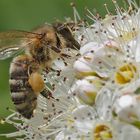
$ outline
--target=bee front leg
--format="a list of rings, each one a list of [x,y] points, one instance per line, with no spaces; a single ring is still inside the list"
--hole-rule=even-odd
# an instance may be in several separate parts
[[[60,56],[60,58],[64,59],[65,58],[70,58],[71,56],[67,54],[63,53],[61,53]]]
[[[46,67],[44,70],[44,72],[48,74],[52,69],[53,68]]]

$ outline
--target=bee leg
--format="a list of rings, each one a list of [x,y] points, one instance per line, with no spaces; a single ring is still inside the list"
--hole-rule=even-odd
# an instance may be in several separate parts
[[[30,74],[28,81],[30,85],[32,88],[32,89],[34,92],[35,93],[38,95],[38,93],[39,93],[44,90],[45,87],[44,80],[41,74],[37,72],[34,72]]]
[[[57,70],[52,68],[50,68],[50,71],[57,72]]]
[[[51,98],[55,98],[52,96],[52,92],[51,92],[45,88],[42,92],[39,93],[44,97],[48,99],[51,97]]]
[[[50,70],[47,66],[44,70],[44,72],[48,74]]]
[[[47,75],[50,71],[56,72],[56,70],[52,68],[48,68],[48,67],[44,69],[43,68],[43,73],[44,71]]]
[[[63,53],[61,53],[60,56],[60,58],[64,59],[65,58],[70,58],[71,56],[67,54]]]
[[[68,65],[67,60],[67,59],[71,57],[72,56],[66,55],[68,54],[61,53],[60,57],[63,61],[63,62],[66,67]]]

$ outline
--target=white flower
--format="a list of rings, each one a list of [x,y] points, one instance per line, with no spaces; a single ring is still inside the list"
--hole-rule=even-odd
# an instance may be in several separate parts
[[[138,126],[140,122],[140,113],[139,109],[140,103],[140,98],[139,91],[137,90],[134,92],[130,92],[130,91],[127,93],[125,93],[120,96],[119,95],[115,102],[113,106],[113,110],[115,114],[116,117],[122,121],[127,122],[134,125],[139,128],[139,126]]]
[[[90,38],[88,38],[88,42],[83,45],[80,51],[82,56],[75,62],[74,67],[75,70],[78,78],[84,78],[82,77],[93,75],[101,78],[102,79],[106,79],[107,85],[117,86],[119,89],[119,87],[123,87],[138,79],[139,79],[139,56],[140,58],[139,43],[140,38],[139,31],[139,18],[138,20],[139,13],[135,13],[135,12],[131,15],[125,12],[124,13],[120,12],[119,13],[119,9],[117,9],[117,15],[113,16],[109,16],[105,18],[106,19],[100,21],[98,20],[93,24],[94,28],[93,28],[89,26],[90,31],[85,31],[86,36],[90,36]],[[92,34],[90,33],[93,32]]]
[[[3,134],[8,137],[13,137],[24,136],[25,139],[57,140],[126,140],[124,139],[133,140],[139,140],[140,136],[139,126],[140,122],[140,113],[139,109],[140,103],[140,57],[140,28],[139,24],[140,20],[140,11],[133,1],[129,1],[130,7],[129,11],[122,11],[114,0],[113,1],[116,11],[116,15],[112,15],[107,9],[108,15],[103,19],[99,18],[99,15],[95,16],[88,10],[88,17],[93,21],[93,25],[85,24],[84,20],[82,22],[79,15],[74,6],[74,16],[77,27],[75,27],[75,37],[81,46],[80,50],[73,51],[63,50],[64,52],[69,54],[72,57],[65,59],[60,59],[55,61],[53,67],[55,70],[48,73],[43,72],[44,80],[46,84],[46,90],[43,96],[41,94],[38,98],[38,104],[33,117],[29,120],[24,118],[14,111],[13,113],[4,120],[1,121],[1,124],[5,122],[14,125],[19,131],[9,134]],[[52,94],[49,97],[45,94]],[[135,8],[133,11],[131,7]]]
[[[72,88],[73,92],[77,94],[75,95],[83,102],[89,105],[93,105],[95,103],[95,99],[97,95],[98,92],[102,86],[102,82],[98,77],[90,76],[91,77],[86,77],[86,78],[82,80],[78,80],[74,85]]]

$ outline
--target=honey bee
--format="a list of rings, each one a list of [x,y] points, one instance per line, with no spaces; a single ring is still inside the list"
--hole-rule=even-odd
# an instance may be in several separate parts
[[[11,94],[11,98],[13,102],[15,105],[16,110],[24,117],[28,119],[30,119],[33,115],[37,105],[37,98],[39,94],[43,91],[45,87],[44,80],[41,74],[42,70],[46,68],[50,69],[54,60],[59,57],[64,57],[66,56],[62,53],[65,48],[77,49],[81,48],[80,47],[79,43],[75,40],[71,31],[70,26],[66,26],[66,24],[60,23],[56,23],[51,25],[46,24],[36,29],[31,32],[21,31],[15,31],[1,32],[0,35],[0,60],[5,59],[11,56],[12,56],[19,51],[24,51],[24,54],[16,56],[12,61],[10,67],[10,77],[9,81]]]

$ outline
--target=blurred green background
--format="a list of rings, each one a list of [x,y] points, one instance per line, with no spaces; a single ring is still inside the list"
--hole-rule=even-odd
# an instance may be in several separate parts
[[[55,19],[65,20],[63,19],[66,17],[73,17],[73,12],[70,3],[73,0],[0,0],[0,31],[2,31],[14,29],[25,30],[29,31],[33,28],[42,24],[46,22],[50,23],[55,21]],[[10,99],[9,88],[8,80],[9,74],[9,66],[12,59],[11,58],[3,61],[0,61],[0,118],[5,117],[9,114],[11,113],[5,109],[8,107],[13,108],[14,108]],[[112,4],[111,0],[75,0],[76,6],[81,16],[85,14],[84,8],[87,7],[91,10],[96,9],[102,16],[105,15],[105,11],[104,4],[107,3],[109,8],[112,12],[114,11],[114,7]],[[8,125],[1,125],[0,123],[0,133],[9,132],[15,131],[13,127]],[[117,0],[119,4],[123,5],[124,4],[124,0]],[[0,137],[0,140],[8,140],[8,139],[4,137]],[[15,140],[11,138],[10,138],[10,140]]]

